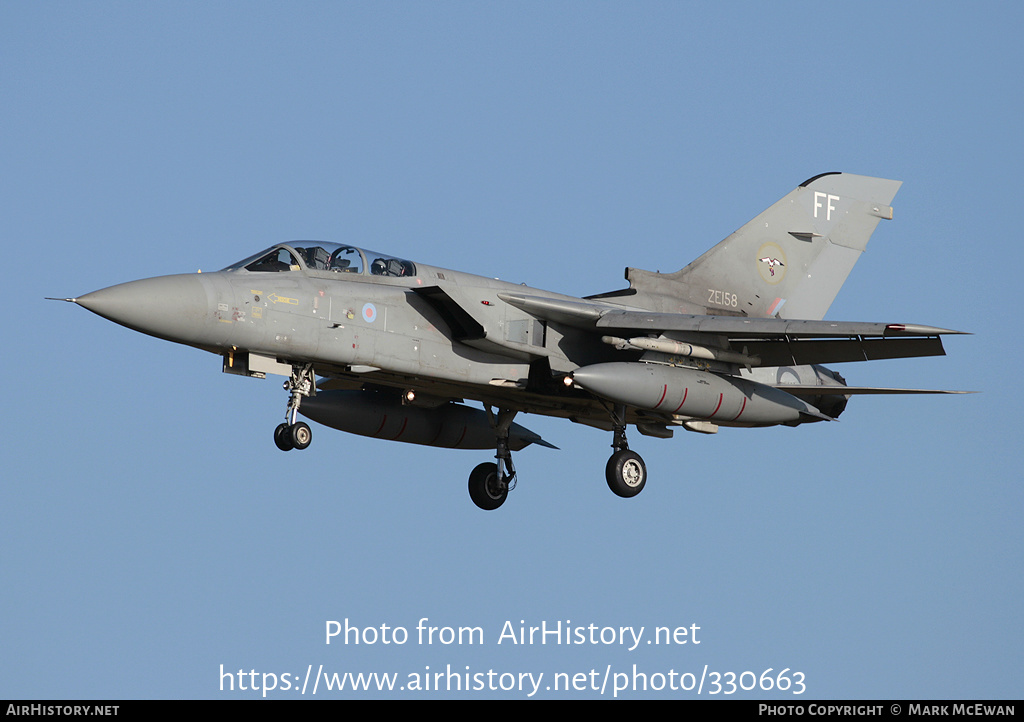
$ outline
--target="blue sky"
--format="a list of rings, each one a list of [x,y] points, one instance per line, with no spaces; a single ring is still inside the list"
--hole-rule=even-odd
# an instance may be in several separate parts
[[[538,697],[610,697],[592,689],[554,690],[555,674],[675,674],[803,672],[807,698],[1019,698],[1022,630],[1019,336],[1021,89],[1020,7],[1012,3],[515,3],[5,3],[0,7],[0,233],[9,258],[3,368],[10,389],[0,454],[5,521],[0,529],[0,698],[249,698],[263,693],[222,689],[220,669],[303,678],[307,671],[409,674],[443,671],[544,675]],[[479,512],[465,493],[467,473],[490,454],[391,444],[316,427],[310,450],[282,454],[271,441],[287,400],[278,383],[222,375],[219,358],[134,333],[46,296],[74,296],[134,278],[221,268],[281,239],[314,238],[361,244],[409,258],[581,296],[621,288],[623,267],[676,271],[813,174],[836,170],[901,179],[893,222],[882,224],[829,313],[829,319],[923,323],[974,332],[946,340],[947,357],[836,366],[851,384],[976,389],[975,396],[854,398],[839,423],[659,439],[630,435],[652,478],[633,501],[614,498],[602,478],[611,435],[539,416],[517,418],[562,449],[529,448],[515,456],[521,482],[500,512]],[[524,624],[646,628],[648,637],[633,651],[616,644],[498,644],[503,626]],[[407,644],[324,644],[327,620],[406,628]],[[483,644],[420,645],[414,631],[421,618],[437,626],[482,628]],[[387,697],[524,698],[519,689],[367,693]],[[699,627],[699,645],[647,645],[654,627]],[[697,692],[648,689],[619,696],[687,698]],[[267,697],[301,698],[297,685]],[[733,697],[794,695],[737,690]]]

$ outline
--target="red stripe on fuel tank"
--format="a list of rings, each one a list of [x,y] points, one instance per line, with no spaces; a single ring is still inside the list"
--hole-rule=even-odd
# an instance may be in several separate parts
[[[684,390],[684,395],[682,400],[679,405],[673,413],[677,413],[682,407],[686,400],[688,392],[688,388],[687,388],[685,389]]]
[[[404,432],[407,426],[408,422],[408,416],[406,416],[403,421],[402,427],[399,431],[395,436],[390,439],[392,440],[397,440]]]
[[[738,420],[738,419],[745,409],[746,401],[746,396],[745,398],[744,396],[742,405],[740,411],[732,421],[734,421]]]
[[[387,419],[387,415],[385,414],[380,425],[373,435],[375,437],[382,431],[386,423]]]
[[[654,407],[656,409],[659,407],[664,400],[667,393],[667,384],[663,385],[663,392],[658,402]]]
[[[716,408],[708,418],[711,418],[715,416],[719,410],[722,404],[723,400],[724,394],[720,394],[720,398],[718,404]]]

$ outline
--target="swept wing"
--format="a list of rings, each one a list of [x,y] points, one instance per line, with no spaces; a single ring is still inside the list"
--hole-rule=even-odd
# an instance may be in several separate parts
[[[940,336],[962,333],[954,330],[915,324],[848,322],[657,313],[640,310],[625,310],[605,304],[520,294],[503,293],[498,296],[510,304],[539,318],[597,332],[622,336],[641,334],[647,337],[685,334],[687,340],[724,351],[740,352],[763,366],[815,364],[944,355]]]

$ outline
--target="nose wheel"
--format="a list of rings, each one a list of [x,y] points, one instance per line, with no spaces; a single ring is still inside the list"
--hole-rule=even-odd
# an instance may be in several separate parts
[[[274,443],[281,451],[288,451],[294,449],[302,450],[310,445],[312,438],[312,432],[309,426],[304,422],[296,421],[298,410],[303,397],[315,395],[315,378],[311,363],[303,366],[293,366],[290,378],[284,385],[285,390],[289,392],[289,398],[284,422],[276,427],[274,433]]]
[[[311,444],[312,434],[310,427],[304,422],[298,422],[293,424],[283,423],[276,427],[274,434],[274,441],[277,447],[283,451],[288,451],[294,449],[302,450],[306,448]]]

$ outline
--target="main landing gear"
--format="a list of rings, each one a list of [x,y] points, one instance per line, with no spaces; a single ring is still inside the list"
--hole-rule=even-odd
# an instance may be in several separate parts
[[[641,492],[646,482],[647,473],[645,464],[641,456],[635,452],[629,450],[625,432],[625,406],[616,405],[612,414],[614,436],[612,446],[615,450],[606,466],[606,478],[608,485],[612,492],[621,497],[628,498],[635,496]]]
[[[274,432],[274,441],[277,447],[284,452],[293,449],[305,449],[310,445],[312,438],[312,431],[306,423],[296,420],[299,407],[302,397],[315,395],[315,379],[312,364],[307,364],[303,366],[293,366],[291,376],[284,384],[284,389],[290,393],[285,416],[285,422],[277,426]]]
[[[499,508],[504,502],[510,490],[514,489],[516,473],[508,443],[511,424],[517,412],[512,410],[499,409],[496,419],[489,405],[486,409],[492,428],[496,431],[496,463],[488,462],[478,465],[470,474],[468,486],[471,499],[480,509],[491,510]]]
[[[500,408],[496,417],[488,405],[486,409],[490,423],[496,434],[496,462],[483,463],[474,468],[469,477],[468,487],[471,499],[480,509],[491,510],[499,508],[515,485],[516,473],[508,445],[509,430],[517,412]],[[606,480],[611,491],[620,497],[629,498],[638,495],[646,485],[647,473],[645,464],[639,453],[629,450],[626,435],[626,408],[620,404],[610,410],[614,435],[612,446],[615,450],[606,465]]]

